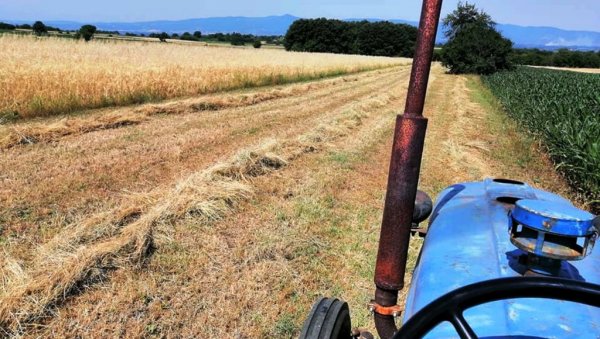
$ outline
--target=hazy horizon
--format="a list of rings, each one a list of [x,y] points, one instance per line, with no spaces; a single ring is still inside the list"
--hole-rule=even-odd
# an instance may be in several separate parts
[[[107,0],[100,3],[84,3],[74,0],[57,0],[50,2],[39,0],[0,0],[0,19],[5,20],[33,21],[37,20],[91,22],[132,22],[236,16],[258,17],[289,14],[299,17],[358,18],[399,19],[418,21],[422,1],[399,2],[388,0],[374,0],[367,4],[358,0],[322,0],[288,1],[266,0],[251,2],[236,0],[225,0],[218,2],[204,2],[198,3],[187,0],[173,0],[167,3],[136,0],[125,2],[114,0]],[[543,6],[533,0],[506,0],[501,3],[491,0],[470,1],[491,15],[497,23],[527,26],[546,26],[578,31],[600,31],[600,0],[582,0],[575,2],[568,0],[546,0]],[[456,8],[457,0],[445,0],[442,12],[444,16]]]

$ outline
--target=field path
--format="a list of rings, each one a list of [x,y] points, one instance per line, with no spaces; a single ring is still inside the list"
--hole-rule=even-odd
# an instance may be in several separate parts
[[[5,329],[30,336],[156,337],[211,338],[294,337],[317,295],[339,296],[350,302],[354,325],[374,328],[365,306],[372,294],[372,278],[395,115],[402,110],[410,69],[403,67],[355,75],[332,86],[319,86],[310,91],[249,106],[207,112],[157,116],[139,125],[67,136],[55,142],[10,148],[1,154],[3,167],[13,185],[0,193],[11,212],[4,217],[21,223],[9,231],[20,234],[4,246],[6,282],[0,292],[0,323]],[[519,178],[549,189],[564,188],[545,159],[534,155],[531,161],[542,164],[525,170],[508,161],[505,155],[523,152],[516,133],[498,114],[474,99],[473,78],[447,75],[438,64],[433,67],[425,113],[429,123],[420,187],[433,196],[450,184],[493,176]],[[421,240],[413,240],[409,265],[414,265]],[[61,203],[46,215],[37,211],[53,201]],[[17,323],[2,316],[30,314]],[[26,215],[14,209],[28,203],[32,212]],[[115,220],[103,213],[115,209],[121,216]],[[144,206],[128,213],[133,200]],[[65,286],[65,275],[73,285]],[[124,189],[137,194],[122,194]]]

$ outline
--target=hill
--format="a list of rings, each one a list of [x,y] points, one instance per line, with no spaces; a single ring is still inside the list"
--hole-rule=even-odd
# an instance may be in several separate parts
[[[123,22],[98,22],[92,23],[102,30],[141,33],[147,34],[157,32],[181,33],[199,30],[205,33],[218,33],[237,32],[245,34],[264,35],[284,35],[291,24],[300,18],[289,14],[280,16],[250,17],[223,17],[201,18],[171,21]],[[498,24],[497,29],[514,42],[516,47],[534,47],[546,49],[566,48],[584,50],[600,50],[600,32],[567,30],[551,27],[533,27],[508,24]],[[78,29],[83,23],[71,21],[45,21],[46,24],[67,30]],[[388,21],[417,25],[417,21],[395,19]],[[375,18],[354,18],[346,20],[353,21],[359,20],[378,21],[382,20]],[[17,24],[30,22],[7,20],[1,20]],[[443,34],[438,34],[438,42],[444,42]]]

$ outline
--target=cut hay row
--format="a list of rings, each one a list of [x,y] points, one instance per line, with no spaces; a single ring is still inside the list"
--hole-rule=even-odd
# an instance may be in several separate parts
[[[110,212],[94,216],[87,221],[68,228],[53,240],[38,249],[37,257],[29,270],[24,270],[6,257],[2,266],[2,275],[6,277],[0,287],[0,329],[7,334],[20,334],[29,324],[38,322],[48,315],[51,310],[70,296],[82,292],[88,286],[105,278],[107,272],[116,268],[141,265],[154,245],[157,233],[168,234],[169,225],[182,218],[190,216],[199,222],[208,222],[221,218],[235,208],[239,202],[249,198],[253,193],[252,178],[267,174],[284,166],[303,154],[327,147],[327,143],[345,135],[361,123],[362,119],[375,109],[384,106],[397,97],[389,94],[380,94],[328,119],[311,131],[296,138],[268,142],[240,153],[228,161],[191,175],[167,192],[153,192],[146,195],[133,196],[130,203]]]
[[[260,50],[223,48],[212,48],[194,45],[161,44],[137,42],[93,41],[86,43],[68,39],[5,35],[0,38],[0,116],[14,119],[56,115],[83,109],[126,105],[251,87],[275,85],[345,74],[410,63],[410,59],[321,54],[295,53],[269,49]]]
[[[86,133],[101,130],[110,129],[139,124],[149,120],[152,116],[161,115],[186,114],[250,106],[273,100],[301,95],[316,90],[335,86],[342,83],[359,81],[359,77],[353,76],[307,84],[293,85],[284,88],[257,92],[236,94],[214,95],[159,104],[147,104],[137,108],[124,108],[98,114],[89,114],[64,118],[57,121],[50,122],[46,121],[5,126],[0,126],[0,150],[22,145],[53,142],[69,135]],[[377,73],[368,72],[360,77],[371,77]]]
[[[0,167],[0,179],[11,184],[0,186],[0,200],[3,207],[0,211],[0,218],[6,222],[1,235],[3,250],[27,267],[37,246],[47,242],[67,227],[101,211],[109,211],[129,199],[128,192],[149,192],[159,188],[163,191],[172,184],[194,172],[210,166],[226,156],[268,138],[287,139],[302,134],[320,123],[324,117],[330,117],[342,111],[351,109],[354,105],[406,81],[409,72],[403,69],[399,72],[377,71],[382,73],[371,77],[362,78],[357,82],[349,82],[339,86],[312,91],[296,97],[280,99],[259,105],[206,113],[159,117],[140,125],[73,136],[48,145],[42,144],[31,147],[17,147],[1,152],[5,159]]]

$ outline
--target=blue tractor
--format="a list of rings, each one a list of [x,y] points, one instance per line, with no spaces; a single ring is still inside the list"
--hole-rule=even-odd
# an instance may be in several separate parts
[[[577,208],[569,201],[555,194],[534,188],[523,182],[505,179],[495,179],[451,185],[439,195],[434,206],[428,196],[417,189],[427,121],[422,114],[442,0],[424,0],[405,112],[397,117],[375,274],[375,298],[368,306],[372,313],[379,336],[384,339],[395,338],[600,338],[600,252],[591,253],[600,230],[600,218]],[[319,339],[340,338],[374,338],[370,332],[352,329],[349,309],[347,303],[334,298],[321,298],[314,305],[299,338]],[[429,217],[429,225],[404,307],[397,305],[399,291],[403,289],[410,233],[425,232],[417,225]],[[402,325],[397,327],[397,318]]]

